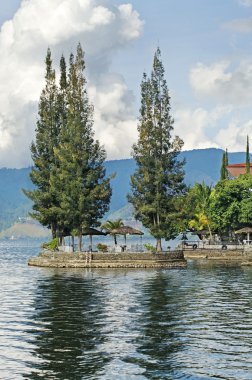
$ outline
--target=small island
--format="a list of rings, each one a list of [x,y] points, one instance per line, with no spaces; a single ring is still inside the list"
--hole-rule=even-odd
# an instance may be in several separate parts
[[[250,250],[244,249],[251,244],[249,233],[247,239],[235,235],[242,228],[249,228],[252,224],[252,180],[248,136],[247,141],[246,160],[245,164],[229,165],[227,149],[223,156],[219,181],[214,187],[201,182],[189,187],[185,184],[184,160],[178,159],[183,145],[183,140],[174,133],[174,120],[171,114],[170,97],[159,47],[155,51],[151,75],[144,73],[141,84],[141,106],[138,121],[138,139],[132,147],[132,153],[136,166],[130,180],[130,190],[128,194],[128,201],[133,208],[134,217],[156,241],[156,245],[150,250],[134,252],[127,246],[120,252],[96,252],[91,248],[84,251],[82,239],[83,235],[91,235],[98,226],[102,229],[96,233],[102,235],[109,233],[116,239],[117,232],[127,226],[114,225],[115,221],[103,221],[108,212],[112,194],[113,175],[107,177],[105,166],[106,152],[104,146],[95,138],[93,106],[89,102],[85,72],[84,52],[78,43],[76,55],[70,53],[68,73],[65,58],[61,57],[59,70],[60,78],[56,82],[56,72],[53,68],[50,48],[46,57],[46,82],[40,98],[35,140],[30,147],[34,165],[30,175],[35,189],[24,192],[33,203],[32,217],[45,227],[51,229],[53,249],[45,249],[38,257],[29,259],[28,264],[32,266],[98,268],[186,268],[186,258],[203,258],[219,260],[236,260],[250,264]],[[192,251],[187,250],[189,244],[177,250],[165,252],[162,248],[162,240],[172,240],[179,232],[188,230],[193,231],[207,231],[209,245],[202,248],[192,243]],[[72,240],[73,252],[61,250],[65,236]],[[221,251],[217,246],[209,247],[225,238],[235,242],[236,249],[231,249],[230,245],[221,242]],[[74,242],[75,236],[78,240],[77,250]],[[239,246],[240,238],[245,242],[243,246]]]

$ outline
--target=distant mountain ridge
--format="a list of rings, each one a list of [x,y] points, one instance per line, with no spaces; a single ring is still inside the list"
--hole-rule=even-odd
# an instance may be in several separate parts
[[[31,209],[32,205],[31,201],[23,194],[22,189],[29,189],[33,188],[29,175],[31,168],[13,169],[2,168],[0,171],[0,231],[10,226],[20,217],[26,216]],[[220,174],[220,170],[223,152],[221,149],[210,148],[208,149],[197,149],[189,151],[183,151],[178,158],[186,160],[185,169],[185,181],[189,186],[196,182],[203,182],[214,185],[219,180]],[[127,203],[127,195],[130,191],[130,177],[134,172],[136,165],[134,159],[124,159],[122,160],[116,160],[106,161],[105,165],[107,172],[107,176],[116,173],[115,177],[111,182],[113,193],[111,202],[109,215],[125,215],[129,218],[130,208],[126,207]],[[245,162],[245,152],[238,152],[236,153],[229,153],[229,163],[236,163]]]

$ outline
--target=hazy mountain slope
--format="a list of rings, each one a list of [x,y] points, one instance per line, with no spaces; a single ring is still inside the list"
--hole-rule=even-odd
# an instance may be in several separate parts
[[[14,223],[14,225],[13,225],[7,229],[1,232],[0,233],[0,239],[5,238],[16,238],[14,239],[21,238],[45,238],[50,236],[51,235],[50,230],[44,228],[40,225],[33,223]]]
[[[185,171],[186,173],[185,178],[186,184],[192,184],[196,182],[201,182],[203,181],[208,184],[216,184],[220,177],[220,171],[223,153],[221,149],[210,148],[208,149],[194,149],[196,150],[182,152],[180,156],[186,159]],[[234,153],[229,153],[229,163],[240,163],[245,162],[245,152],[236,152]]]
[[[31,203],[22,192],[22,188],[29,189],[33,187],[29,177],[30,168],[18,169],[8,169],[4,168],[0,170],[0,231],[10,226],[21,216],[26,216],[31,208]],[[185,170],[186,173],[185,178],[187,184],[191,184],[204,181],[208,184],[214,184],[219,180],[221,163],[223,151],[220,149],[202,149],[200,150],[185,151],[180,154],[181,159],[186,159]],[[110,208],[108,215],[117,216],[126,216],[130,214],[130,209],[126,207],[127,203],[127,195],[130,190],[130,175],[135,171],[135,162],[131,159],[119,160],[108,161],[105,163],[108,175],[116,174],[111,183],[113,191]],[[245,161],[245,153],[232,153],[228,155],[230,163],[237,163]]]
[[[0,170],[0,230],[9,226],[20,216],[26,216],[31,208],[31,201],[26,198],[23,193],[22,189],[28,189],[32,188],[32,184],[29,177],[30,168],[18,169],[8,169],[4,168]]]
[[[119,160],[107,161],[106,164],[107,175],[115,174],[115,177],[111,181],[113,191],[112,196],[110,207],[110,213],[111,213],[123,207],[127,202],[127,195],[130,190],[130,176],[134,171],[136,166],[134,159],[126,159],[124,160]]]

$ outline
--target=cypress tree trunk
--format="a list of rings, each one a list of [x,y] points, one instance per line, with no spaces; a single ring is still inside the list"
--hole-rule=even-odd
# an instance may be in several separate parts
[[[57,236],[56,231],[56,227],[54,223],[52,223],[51,228],[52,237],[54,240]]]
[[[78,251],[81,252],[82,248],[82,234],[80,233],[78,237]]]
[[[62,235],[60,235],[59,238],[59,245],[62,246],[64,241],[64,239]]]
[[[156,248],[157,252],[162,251],[161,242],[161,238],[157,238],[156,241]]]
[[[74,242],[74,236],[71,236],[72,240],[73,253],[75,251]]]
[[[161,240],[161,238],[157,238],[156,247],[157,252],[160,251],[162,251]],[[160,223],[161,225],[160,220],[160,216],[158,212],[157,217],[157,224],[158,230],[159,230],[161,226]]]

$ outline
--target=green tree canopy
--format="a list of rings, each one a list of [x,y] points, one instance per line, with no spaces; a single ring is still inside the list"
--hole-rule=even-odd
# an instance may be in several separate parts
[[[93,108],[89,101],[86,88],[86,79],[83,73],[85,68],[84,53],[79,43],[77,49],[76,58],[71,54],[66,96],[67,104],[66,120],[62,127],[61,134],[61,142],[55,150],[54,150],[58,165],[57,169],[52,173],[51,184],[55,191],[59,191],[59,212],[62,216],[61,220],[63,229],[73,231],[79,236],[79,249],[81,249],[81,244],[82,230],[92,226],[94,227],[100,225],[99,221],[108,210],[111,194],[110,179],[105,177],[105,168],[103,164],[106,158],[106,154],[104,149],[94,137],[93,126]]]
[[[142,222],[145,227],[149,229],[151,233],[157,240],[157,249],[161,250],[161,237],[170,238],[174,236],[176,229],[176,224],[174,220],[175,206],[175,199],[185,191],[183,166],[185,162],[180,162],[177,158],[183,144],[182,140],[177,137],[173,137],[173,126],[174,122],[170,112],[170,98],[166,81],[164,77],[164,68],[161,59],[161,53],[159,47],[154,55],[153,68],[149,79],[144,72],[141,88],[141,101],[140,116],[138,126],[138,141],[133,147],[133,156],[136,160],[137,168],[134,174],[131,178],[131,193],[128,198],[133,205],[135,210],[135,217]]]
[[[228,169],[227,171],[228,161],[228,153],[227,148],[226,150],[223,154],[222,159],[222,163],[220,173],[220,180],[224,180],[229,178]]]
[[[82,229],[98,226],[104,213],[108,211],[111,194],[110,179],[106,177],[104,162],[106,154],[104,149],[94,137],[93,124],[93,107],[89,102],[86,86],[84,53],[79,43],[76,55],[71,54],[68,75],[65,60],[62,55],[60,62],[60,76],[59,85],[56,84],[55,73],[52,67],[51,53],[48,49],[46,60],[46,85],[41,95],[39,106],[39,117],[36,132],[36,140],[32,145],[31,149],[34,165],[31,175],[31,179],[35,186],[34,190],[25,192],[34,203],[34,210],[33,217],[39,220],[42,224],[52,228],[53,237],[71,233],[79,235],[79,249],[81,249]]]
[[[194,206],[193,217],[189,223],[189,226],[199,230],[202,229],[207,228],[209,232],[210,238],[212,238],[211,221],[210,210],[212,187],[207,185],[203,182],[204,183],[196,183],[190,191],[194,197]]]
[[[32,168],[30,176],[32,181],[35,186],[35,189],[31,191],[24,191],[27,196],[33,201],[33,212],[31,213],[32,217],[38,220],[43,225],[51,228],[53,237],[56,236],[57,217],[54,212],[54,208],[55,198],[51,191],[50,182],[50,176],[55,164],[54,148],[58,146],[60,129],[59,116],[57,109],[57,104],[58,90],[55,77],[55,71],[52,67],[51,51],[48,49],[45,62],[46,64],[45,87],[42,91],[40,98],[38,109],[38,119],[36,129],[36,139],[31,146],[31,154],[34,164]]]
[[[106,232],[110,233],[112,230],[117,229],[124,226],[122,219],[118,219],[114,220],[108,220],[104,223],[102,225],[102,230],[103,228]],[[114,242],[116,246],[117,244],[117,236],[116,234],[112,234],[114,238]]]
[[[223,234],[231,232],[245,226],[252,226],[252,175],[246,174],[232,180],[227,180],[221,181],[216,185],[212,195],[210,209],[211,219],[215,230],[216,230]]]

